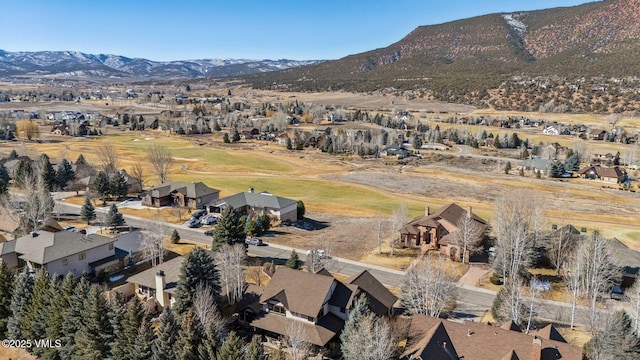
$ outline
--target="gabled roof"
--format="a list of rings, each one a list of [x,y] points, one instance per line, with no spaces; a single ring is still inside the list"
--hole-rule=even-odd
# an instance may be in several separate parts
[[[511,351],[504,356],[501,360],[520,360],[516,353],[514,349],[511,350]]]
[[[410,222],[401,229],[401,233],[405,234],[407,233],[411,234],[417,231],[414,227],[419,226],[430,227],[434,228],[442,225],[450,233],[457,230],[457,224],[461,218],[468,215],[468,209],[464,209],[455,203],[450,204],[442,207],[432,214],[419,216],[410,221]],[[483,219],[471,212],[471,216],[475,222],[484,227],[487,227],[487,222]]]
[[[138,284],[138,285],[157,290],[155,278],[156,274],[161,269],[165,275],[165,287],[164,291],[172,293],[176,290],[182,264],[186,256],[178,256],[178,257],[164,262],[156,266],[129,277],[127,280],[128,283]]]
[[[259,208],[282,209],[298,202],[295,200],[273,195],[267,192],[256,193],[254,192],[241,192],[215,201],[212,205],[217,207],[225,205],[231,206],[234,209],[239,209],[248,206],[255,208]]]
[[[292,269],[285,267],[279,267],[273,276],[261,297],[260,302],[265,303],[271,299],[282,301],[284,296],[286,299],[286,306],[289,311],[316,318],[325,300],[328,296],[332,286],[336,281],[333,277],[329,277]]]
[[[604,178],[619,178],[624,175],[624,171],[617,166],[611,167],[606,167],[599,165],[594,165],[582,169],[578,172],[582,175],[592,171],[599,177]]]
[[[251,322],[251,326],[259,328],[277,334],[287,334],[287,328],[288,324],[295,323],[301,326],[309,343],[319,346],[324,346],[336,336],[344,326],[344,321],[336,316],[330,313],[319,320],[317,324],[291,319],[281,315],[270,313],[263,313]]]
[[[0,242],[0,255],[4,255],[15,252],[15,249],[16,241],[14,240],[10,241],[4,241]]]
[[[21,237],[16,240],[15,251],[21,255],[20,258],[41,265],[95,248],[114,242],[114,239],[94,234],[81,234],[76,232],[66,231],[51,232],[45,231],[39,231]]]
[[[179,192],[185,195],[189,198],[197,198],[220,192],[219,190],[209,187],[201,182],[167,182],[169,183],[164,183],[152,188],[147,191],[153,197],[158,198],[167,196],[174,192]]]
[[[566,339],[562,336],[552,324],[550,324],[545,327],[541,329],[531,332],[531,335],[537,335],[537,336],[545,339],[558,341],[562,342],[567,343]]]
[[[522,332],[522,329],[512,320],[510,320],[499,327],[502,329],[509,330],[518,332]]]
[[[366,293],[368,295],[368,299],[371,310],[378,315],[387,315],[397,300],[397,297],[394,295],[367,270],[363,270],[363,271],[346,280],[346,284],[357,285],[359,289]]]
[[[563,342],[541,338],[539,335],[535,341],[540,345],[534,344],[534,336],[518,332],[491,326],[482,323],[472,322],[459,323],[421,315],[413,315],[406,355],[413,353],[419,354],[433,342],[434,327],[443,326],[452,344],[455,348],[457,355],[466,359],[482,360],[511,359],[505,356],[507,351],[511,350],[511,354],[515,353],[519,360],[532,360],[535,348],[542,358],[535,360],[582,359],[582,349]],[[439,338],[435,337],[436,345],[438,340],[443,341],[441,334]],[[442,359],[438,357],[426,357],[430,359],[434,358]]]
[[[446,359],[457,360],[460,358],[457,353],[452,341],[442,321],[441,321],[423,333],[419,342],[412,346],[407,348],[401,357],[404,358],[411,356],[425,360],[430,359]]]

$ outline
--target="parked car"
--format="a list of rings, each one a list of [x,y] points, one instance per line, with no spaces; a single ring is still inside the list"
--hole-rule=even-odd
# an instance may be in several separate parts
[[[611,291],[610,298],[616,300],[623,300],[624,296],[624,291],[621,287],[617,286],[613,286]]]
[[[200,227],[201,225],[200,221],[197,219],[191,218],[186,224],[187,227],[192,228]]]
[[[200,222],[204,225],[209,225],[216,224],[218,220],[216,216],[212,214],[210,214],[203,216],[200,220]]]
[[[62,229],[65,231],[69,231],[74,232],[76,231],[76,227],[74,226],[66,226]]]
[[[214,232],[214,230],[206,230],[204,233],[205,236],[213,236]]]
[[[206,214],[206,210],[202,209],[198,210],[191,215],[191,219],[199,219]]]
[[[330,259],[331,257],[327,254],[326,254],[324,250],[320,249],[316,249],[315,251],[316,251],[317,258],[325,258]],[[312,254],[312,250],[308,250],[306,254],[307,256],[311,256]]]
[[[246,244],[250,245],[261,246],[263,245],[263,241],[259,238],[253,237],[251,238],[247,238],[245,241]]]

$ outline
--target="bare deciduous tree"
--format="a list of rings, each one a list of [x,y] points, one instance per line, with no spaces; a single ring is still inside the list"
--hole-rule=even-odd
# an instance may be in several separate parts
[[[382,254],[382,244],[384,237],[384,219],[380,211],[379,210],[376,214],[376,230],[377,240],[378,254]]]
[[[520,276],[515,275],[508,278],[507,281],[497,295],[494,301],[491,311],[494,318],[500,321],[506,321],[511,320],[521,326],[524,325],[524,321],[528,318],[529,307],[525,304],[523,292],[524,284]]]
[[[144,187],[145,184],[144,171],[141,163],[136,163],[132,166],[130,174],[133,178],[138,184],[141,192]]]
[[[404,306],[413,314],[422,314],[437,317],[450,305],[455,302],[457,295],[457,288],[453,282],[453,278],[447,271],[444,266],[444,262],[441,257],[434,261],[432,257],[427,255],[421,261],[410,268],[407,272],[401,284],[401,300]]]
[[[300,321],[293,320],[287,322],[285,329],[286,336],[285,340],[293,360],[301,360],[307,358],[311,349],[311,345],[308,341],[308,336],[302,322]]]
[[[107,142],[102,142],[96,147],[96,151],[100,165],[102,171],[106,173],[109,177],[118,169],[118,165],[120,156],[116,148],[111,144]]]
[[[404,226],[408,219],[408,210],[406,204],[402,203],[395,207],[392,211],[392,229],[393,233],[390,238],[391,255],[394,255],[396,243],[400,235],[400,229]]]
[[[24,195],[16,196],[12,194],[8,197],[2,196],[3,207],[7,210],[6,215],[11,217],[18,222],[23,233],[27,233],[33,230],[50,215],[54,208],[55,204],[50,193],[47,189],[42,177],[34,174],[26,173],[24,179],[20,180],[24,188]]]
[[[166,146],[158,144],[152,144],[148,150],[147,159],[153,168],[154,172],[158,177],[159,182],[162,183],[166,182],[173,160],[170,150]]]
[[[200,283],[196,288],[193,298],[193,310],[206,334],[210,338],[221,339],[225,329],[225,320],[216,305],[215,297],[211,288]]]
[[[579,235],[571,233],[568,229],[562,226],[560,228],[549,236],[546,241],[547,255],[556,270],[556,276],[560,275],[561,271],[565,266],[569,258],[569,256],[575,252],[578,242]]]
[[[241,298],[245,283],[244,274],[242,267],[244,261],[246,257],[246,252],[243,244],[239,244],[231,245],[224,243],[214,255],[214,260],[221,276],[221,284],[228,298],[230,303],[234,303]]]
[[[518,191],[506,191],[496,201],[493,222],[493,226],[496,236],[496,258],[494,262],[494,272],[502,276],[505,282],[508,277],[514,275],[523,270],[529,265],[533,257],[534,246],[537,226],[535,224],[541,221],[534,219],[542,213],[537,207],[541,206],[535,195]]]
[[[471,255],[476,253],[481,250],[482,236],[484,232],[484,227],[474,220],[469,211],[465,216],[461,217],[457,223],[458,231],[455,232],[453,236],[453,243],[462,247],[461,259],[463,263],[468,262],[468,257]]]
[[[332,262],[332,258],[333,248],[330,243],[326,243],[320,247],[315,245],[311,247],[311,249],[307,251],[305,264],[309,272],[315,273],[319,271],[323,268],[326,268],[330,266]]]
[[[166,236],[167,238],[167,230],[160,222],[153,225],[153,230],[146,233],[143,235],[140,245],[140,249],[145,259],[150,259],[152,266],[155,266],[162,263],[164,258],[165,250],[163,246],[163,241]]]

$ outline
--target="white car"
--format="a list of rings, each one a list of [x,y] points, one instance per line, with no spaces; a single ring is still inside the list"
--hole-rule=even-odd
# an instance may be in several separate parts
[[[210,214],[210,215],[203,216],[200,220],[201,224],[205,225],[209,225],[216,224],[218,220],[216,216]]]
[[[326,254],[324,250],[320,249],[316,249],[316,254],[317,258],[330,258],[330,256]],[[307,256],[311,256],[312,254],[312,250],[308,250],[306,254]]]

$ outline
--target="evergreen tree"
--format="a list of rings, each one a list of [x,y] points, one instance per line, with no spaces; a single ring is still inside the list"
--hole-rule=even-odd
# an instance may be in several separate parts
[[[200,323],[190,308],[182,318],[182,320],[178,338],[175,344],[175,359],[180,360],[197,360],[200,358],[199,353],[199,349],[202,339],[202,331],[200,327]]]
[[[93,285],[90,289],[84,302],[84,306],[81,312],[82,318],[79,329],[75,335],[76,347],[73,358],[92,360],[101,360],[107,358],[109,351],[109,340],[113,334],[111,324],[108,317],[108,305],[100,287]]]
[[[144,319],[140,326],[138,330],[137,336],[135,337],[133,347],[131,353],[130,359],[135,360],[146,360],[151,359],[152,353],[152,344],[154,339],[154,335],[152,326],[151,322]]]
[[[11,315],[8,320],[7,325],[7,337],[13,339],[22,339],[23,329],[22,325],[27,305],[30,303],[33,292],[34,280],[26,267],[16,277],[14,288],[11,299],[11,306],[10,304]]]
[[[91,220],[95,220],[97,216],[94,208],[89,197],[85,197],[85,201],[83,206],[81,207],[80,212],[80,216],[82,220],[87,222],[87,225],[89,225]]]
[[[112,358],[117,359],[133,358],[132,353],[135,344],[136,338],[139,334],[139,330],[142,324],[144,317],[144,311],[140,302],[137,296],[134,296],[127,305],[118,328],[114,328],[114,340],[111,346],[111,352]]]
[[[261,228],[261,235],[265,233],[270,229],[271,225],[271,218],[266,214],[262,214],[264,215],[259,216],[257,220],[260,222]]]
[[[298,200],[297,205],[297,219],[298,221],[303,220],[306,212],[306,209],[303,201],[302,200]]]
[[[295,249],[293,250],[292,250],[291,254],[288,260],[286,261],[285,266],[290,268],[293,269],[300,269],[301,263],[301,262],[297,253]]]
[[[74,274],[69,272],[60,283],[57,276],[53,276],[48,290],[50,300],[46,309],[47,315],[45,321],[45,327],[46,329],[45,338],[50,339],[63,339],[63,325],[65,317],[70,305],[70,299],[73,295],[76,284],[76,280]],[[57,360],[61,358],[59,349],[55,348],[45,348],[42,355],[43,359]]]
[[[61,359],[70,359],[75,352],[77,347],[76,338],[77,331],[79,331],[84,320],[83,317],[84,304],[89,292],[89,283],[85,277],[81,277],[79,281],[76,282],[73,293],[69,298],[69,305],[64,317],[62,325],[62,347],[59,353]],[[66,276],[74,276],[73,274],[69,274]]]
[[[640,358],[640,339],[634,334],[632,320],[625,311],[621,310],[616,313],[613,319],[609,322],[604,330],[596,334],[589,342],[584,345],[584,352],[585,358],[590,359],[616,360],[617,359],[636,359]]]
[[[509,174],[509,173],[512,168],[511,162],[509,160],[505,165],[504,170],[505,174]]]
[[[87,163],[83,155],[81,153],[76,160],[75,163],[77,165],[86,165]]]
[[[13,290],[14,280],[13,272],[9,270],[9,269],[4,261],[0,261],[0,337],[3,339],[7,338],[7,324],[8,318],[12,315],[11,306],[11,302]]]
[[[188,254],[182,264],[176,290],[176,300],[173,308],[177,315],[184,315],[192,306],[193,302],[193,291],[201,282],[203,286],[208,286],[212,290],[216,305],[221,309],[221,300],[220,296],[221,292],[220,277],[219,272],[212,258],[208,255],[206,251],[200,248],[196,248]]]
[[[29,179],[32,179],[33,173],[33,168],[30,161],[20,160],[15,171],[14,178],[13,178],[17,186],[24,189],[25,183],[23,183]]]
[[[268,356],[265,352],[263,344],[260,340],[259,336],[253,336],[251,342],[245,347],[244,352],[242,358],[244,360],[267,360]]]
[[[109,194],[111,189],[110,186],[110,182],[108,177],[106,173],[100,170],[96,175],[94,181],[91,186],[92,191],[100,196],[101,200],[103,200],[103,205],[106,205],[106,199]]]
[[[57,184],[56,181],[57,175],[51,163],[49,158],[46,154],[42,154],[39,159],[41,168],[40,171],[40,175],[42,178],[47,189],[47,190],[52,191],[54,190]]]
[[[241,140],[240,135],[236,128],[233,128],[231,138],[232,142],[237,142]]]
[[[238,336],[237,336],[235,332],[231,331],[225,341],[220,348],[217,355],[216,360],[234,360],[241,359],[242,349],[242,343]]]
[[[118,199],[124,197],[128,194],[128,185],[126,180],[123,174],[119,171],[115,171],[112,176],[109,182],[109,189],[111,196]]]
[[[10,179],[9,173],[8,172],[6,168],[3,164],[0,164],[0,194],[5,194],[7,191]]]
[[[567,171],[579,171],[580,163],[580,161],[579,156],[574,154],[570,156],[565,159],[564,166]]]
[[[179,243],[180,239],[181,239],[179,234],[177,230],[178,229],[174,229],[170,237],[171,243],[175,244]]]
[[[22,324],[21,323],[23,338],[26,339],[41,339],[45,337],[45,319],[40,316],[44,315],[41,310],[46,309],[48,301],[48,287],[50,284],[50,277],[43,266],[37,273],[33,288],[30,302],[25,305],[23,313]]]
[[[64,158],[58,166],[56,173],[56,184],[59,189],[63,189],[67,186],[68,182],[69,182],[75,179],[75,173],[70,162]]]
[[[175,359],[174,346],[177,340],[178,330],[178,325],[173,314],[173,313],[169,307],[165,307],[160,317],[160,323],[157,330],[157,336],[153,342],[152,347],[152,354],[151,358],[154,360],[171,360]]]
[[[124,225],[125,221],[121,213],[119,213],[117,206],[114,204],[112,204],[109,209],[106,220],[106,225],[111,227],[115,229],[116,227]]]
[[[540,170],[538,168],[536,171],[536,177],[537,179],[541,179],[541,175],[542,175]]]
[[[228,135],[228,133],[224,133],[223,138],[223,142],[226,143],[230,143],[229,133]]]
[[[218,220],[218,223],[214,231],[213,240],[213,248],[218,248],[221,244],[226,243],[233,246],[236,243],[244,243],[246,236],[244,227],[235,211],[230,206],[226,206]]]
[[[9,157],[9,159],[13,159],[18,158],[19,155],[18,154],[16,150],[14,149],[10,152]]]
[[[361,294],[350,311],[349,316],[345,324],[342,332],[340,336],[341,348],[344,358],[349,360],[356,359],[365,359],[367,353],[366,346],[366,342],[363,341],[361,327],[363,324],[365,318],[371,314],[366,297]]]

